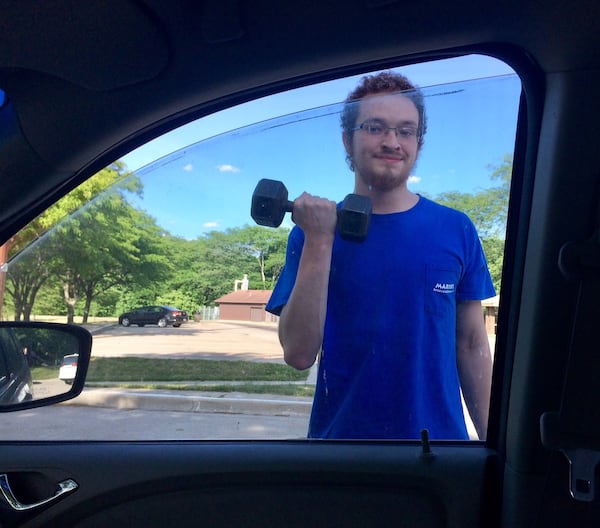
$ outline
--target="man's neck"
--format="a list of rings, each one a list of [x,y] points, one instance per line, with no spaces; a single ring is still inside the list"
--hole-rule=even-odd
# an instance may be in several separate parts
[[[355,193],[371,197],[374,214],[388,214],[407,211],[416,205],[419,200],[419,196],[411,191],[404,185],[392,190],[386,191],[378,191],[375,189],[370,189],[366,186],[362,185],[355,185]]]

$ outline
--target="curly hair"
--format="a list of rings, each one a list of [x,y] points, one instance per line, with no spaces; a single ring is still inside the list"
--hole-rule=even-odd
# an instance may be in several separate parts
[[[408,80],[405,76],[389,71],[372,75],[364,76],[357,87],[346,97],[341,115],[341,126],[343,131],[351,141],[360,109],[357,102],[369,95],[384,93],[400,93],[412,101],[418,111],[419,121],[417,136],[419,150],[422,146],[427,128],[427,122],[423,94],[419,88]],[[352,160],[348,159],[351,169],[353,169]]]

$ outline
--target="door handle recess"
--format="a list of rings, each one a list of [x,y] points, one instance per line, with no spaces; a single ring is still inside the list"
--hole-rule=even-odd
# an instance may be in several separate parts
[[[59,483],[58,483],[56,492],[52,496],[33,504],[21,504],[15,496],[10,486],[8,476],[7,474],[0,474],[0,492],[6,503],[15,511],[25,511],[34,509],[47,504],[58,499],[63,496],[77,489],[79,485],[73,479],[67,479]]]

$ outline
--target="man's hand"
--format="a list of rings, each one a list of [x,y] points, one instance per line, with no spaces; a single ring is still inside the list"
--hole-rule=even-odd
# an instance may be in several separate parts
[[[305,238],[322,237],[333,239],[337,220],[337,207],[335,202],[316,196],[311,195],[305,192],[293,201],[294,205],[292,215],[292,219],[304,232]]]

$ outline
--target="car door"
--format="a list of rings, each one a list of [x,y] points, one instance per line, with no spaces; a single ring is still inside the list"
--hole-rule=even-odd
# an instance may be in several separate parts
[[[266,151],[288,149],[302,136],[305,149],[317,154],[325,143],[330,146],[320,163],[335,167],[328,182],[289,169],[286,182],[290,187],[327,185],[322,194],[346,194],[348,177],[334,129],[342,112],[339,102],[282,116],[200,142],[149,165],[129,178],[145,191],[137,206],[161,223],[169,205],[181,216],[192,214],[173,235],[160,230],[145,253],[139,272],[165,256],[160,252],[175,247],[180,251],[166,254],[175,265],[182,254],[192,274],[179,275],[178,282],[190,278],[193,289],[209,278],[208,301],[236,287],[231,272],[250,265],[248,284],[236,292],[241,302],[215,321],[200,321],[175,341],[168,333],[124,336],[109,324],[86,322],[94,336],[94,352],[88,378],[90,386],[68,406],[33,411],[35,431],[47,430],[51,422],[62,424],[58,440],[69,440],[69,463],[48,471],[35,462],[32,474],[13,465],[6,469],[7,481],[20,503],[31,508],[12,514],[15,519],[93,526],[131,523],[155,526],[174,523],[192,526],[200,516],[209,524],[219,526],[260,522],[267,525],[316,523],[354,525],[404,523],[409,526],[473,525],[490,513],[485,509],[494,496],[484,482],[494,478],[496,452],[479,439],[469,420],[470,441],[458,441],[453,437],[430,439],[426,428],[420,435],[404,438],[376,438],[324,440],[306,440],[316,379],[321,375],[318,364],[291,383],[284,380],[293,369],[283,364],[283,353],[277,336],[278,320],[253,322],[251,308],[269,298],[261,288],[257,255],[261,246],[263,270],[275,270],[282,265],[290,227],[245,226],[257,171],[264,169]],[[483,117],[481,126],[463,123],[461,136],[469,134],[470,142],[495,145],[495,158],[500,159],[513,148],[522,83],[506,64],[496,63],[504,74],[479,80],[477,74],[448,90],[448,85],[424,87],[432,119],[454,111],[453,122],[475,109],[493,93],[496,101],[495,118]],[[116,194],[109,189],[47,236],[51,247],[63,247],[64,233],[83,238],[77,245],[95,248],[98,244],[82,240],[124,223],[119,217],[104,224],[98,222],[101,214],[133,215],[130,203],[117,201],[128,192],[129,180],[118,177]],[[194,200],[188,204],[175,186],[172,203],[165,201],[165,182],[171,172],[183,166],[216,166],[224,153],[236,153],[246,164],[246,171],[224,170],[220,186],[207,185],[200,179]],[[230,173],[246,191],[232,198],[231,209],[220,213],[236,214],[240,227],[216,231],[212,225],[195,240],[184,232],[200,211],[207,211],[227,195]],[[506,215],[510,173],[503,182],[505,192],[499,193],[489,176],[476,173],[466,189],[483,199],[497,199],[500,215]],[[221,369],[212,382],[190,380],[194,362]],[[105,299],[146,294],[143,285],[125,283]],[[163,308],[150,305],[140,310],[139,324],[156,324]],[[249,370],[264,363],[287,370],[272,381]],[[246,376],[231,378],[223,366],[239,363]],[[432,191],[442,200],[458,179]],[[11,263],[15,282],[28,256]],[[22,425],[11,432],[12,438],[34,434]],[[428,138],[431,143],[443,142],[447,133],[444,129]],[[36,506],[73,481],[68,490],[46,504]],[[137,226],[130,244],[140,237],[147,246],[146,232]],[[306,389],[308,396],[279,392],[284,389]],[[423,156],[419,163],[439,165],[438,158]],[[172,378],[178,364],[185,365],[183,378]],[[90,467],[88,456],[103,458],[105,463]],[[96,367],[115,365],[103,379]],[[455,486],[458,466],[467,484]],[[500,120],[507,132],[502,138],[494,128]],[[111,273],[116,275],[120,262],[111,260]],[[39,491],[29,492],[36,480],[42,481]],[[98,267],[103,255],[91,254]],[[78,250],[75,265],[86,259]],[[133,361],[145,365],[131,372]],[[282,469],[270,471],[275,459]],[[102,235],[105,245],[114,238]],[[489,243],[496,241],[490,228]],[[460,156],[470,156],[464,147]],[[113,475],[103,484],[103,475]],[[394,380],[381,378],[384,385]]]
[[[293,197],[312,186],[317,193],[332,181],[343,197],[348,187],[348,175],[320,154],[332,154],[344,166],[344,151],[340,143],[336,104],[313,105],[318,89],[310,94],[309,112],[277,111],[277,118],[216,138],[214,112],[247,101],[273,109],[281,100],[258,101],[259,96],[388,67],[431,66],[428,61],[473,54],[498,56],[516,72],[508,77],[518,85],[512,110],[510,186],[505,235],[497,246],[501,287],[494,338],[494,373],[486,440],[411,439],[307,440],[305,434],[311,399],[275,397],[220,388],[216,394],[177,396],[173,387],[143,387],[156,372],[140,369],[138,379],[111,388],[91,370],[84,399],[51,407],[3,414],[0,450],[0,521],[7,526],[306,526],[564,526],[597,524],[594,469],[596,462],[594,362],[584,352],[596,349],[592,332],[578,343],[580,312],[596,315],[595,305],[582,295],[594,267],[597,167],[598,5],[589,1],[570,6],[567,17],[561,2],[526,2],[512,7],[486,1],[475,9],[470,2],[410,4],[397,2],[293,3],[274,5],[205,2],[197,14],[185,1],[168,4],[113,2],[103,6],[3,5],[7,29],[0,45],[0,88],[9,95],[1,103],[0,177],[5,191],[0,197],[0,232],[5,243],[27,225],[27,241],[45,239],[53,250],[38,269],[37,244],[7,263],[8,270],[40,277],[52,273],[36,309],[65,303],[62,318],[74,317],[74,275],[62,250],[68,247],[80,261],[104,267],[101,294],[86,308],[98,309],[150,298],[156,292],[126,267],[145,255],[143,263],[167,284],[170,258],[178,254],[195,292],[216,300],[214,271],[218,263],[232,263],[221,283],[231,289],[263,255],[242,241],[244,259],[227,260],[231,243],[240,232],[221,222],[227,210],[249,210],[253,184],[261,177],[289,179]],[[436,121],[441,140],[432,140],[432,157],[446,162],[443,172],[426,172],[432,180],[463,181],[469,161],[485,151],[478,140],[486,136],[503,145],[508,112],[495,88],[506,80],[465,82],[465,62],[458,67],[434,62],[434,72],[457,69],[459,82],[425,83],[431,105],[460,98],[479,87],[479,105]],[[191,181],[196,169],[204,186],[192,193],[196,212],[209,213],[186,223],[203,229],[172,236],[142,213],[139,183],[113,164],[133,148],[199,115],[208,115],[207,149],[185,148],[146,170],[137,164],[132,172],[157,180],[155,200],[164,206],[170,193],[165,182]],[[58,198],[108,166],[124,199],[78,211],[74,229],[58,224],[59,244],[29,224]],[[123,371],[131,353],[169,356],[184,332],[166,345],[155,336],[115,335],[111,322],[85,322],[94,332],[94,355],[116,341]],[[258,352],[250,346],[250,323],[229,320],[201,328],[205,339],[226,335],[227,365]],[[87,240],[80,234],[126,201],[139,209]],[[592,242],[576,259],[587,272],[558,257],[566,243]],[[259,328],[259,353],[277,339],[276,331]],[[276,142],[280,131],[308,127],[283,146]],[[172,302],[185,309],[189,300],[173,281],[168,287],[182,295]],[[455,145],[468,136],[475,146],[465,156]],[[558,424],[541,426],[540,418],[558,411]],[[489,129],[468,126],[478,117],[488,117]],[[254,271],[259,291],[269,275]],[[164,228],[176,217],[170,211],[161,218]],[[271,274],[284,265],[282,259],[272,262]],[[137,237],[120,238],[131,225]],[[572,390],[583,379],[586,394]],[[584,368],[570,368],[583,354]],[[399,273],[387,272],[385,279],[396,282]],[[177,362],[191,351],[181,347]],[[288,385],[310,385],[308,378]],[[202,239],[192,251],[186,243]],[[241,150],[238,138],[251,145]],[[180,194],[173,201],[183,210]]]
[[[140,313],[141,322],[144,324],[156,324],[156,307],[150,306],[142,309]]]
[[[130,324],[138,324],[138,323],[143,321],[143,314],[142,310],[138,309],[131,311],[130,314]]]

